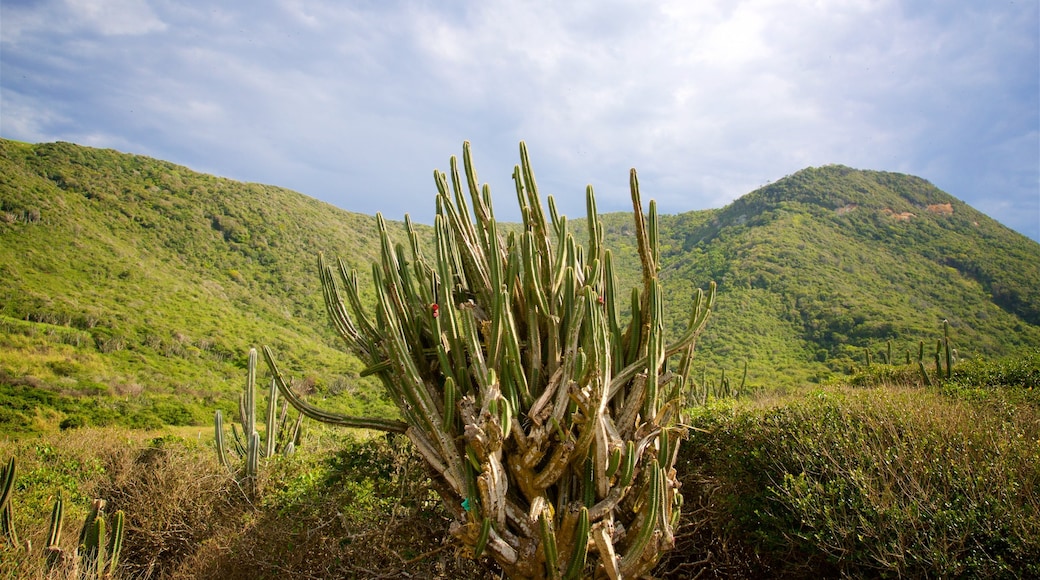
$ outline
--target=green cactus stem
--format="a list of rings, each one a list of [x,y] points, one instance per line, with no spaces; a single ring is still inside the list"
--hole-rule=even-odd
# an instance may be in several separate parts
[[[949,333],[949,322],[945,318],[943,321],[943,347],[945,352],[946,374],[946,379],[948,380],[952,378],[952,373],[953,359],[951,343]]]
[[[9,546],[17,548],[19,545],[18,538],[13,521],[13,510],[11,497],[16,471],[16,465],[15,458],[11,457],[6,467],[0,468],[0,530],[3,534],[6,542]]]
[[[234,471],[227,457],[226,446],[224,436],[222,410],[216,410],[214,419],[215,445],[219,462],[230,472]]]
[[[55,570],[65,565],[66,561],[66,555],[64,551],[60,546],[61,534],[63,529],[64,509],[64,501],[60,491],[53,505],[48,532],[48,537],[46,545],[44,549],[48,570]]]

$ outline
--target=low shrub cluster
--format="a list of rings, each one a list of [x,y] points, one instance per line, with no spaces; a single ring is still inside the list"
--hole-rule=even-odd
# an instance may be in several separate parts
[[[812,575],[866,577],[1040,577],[1040,416],[1033,405],[982,406],[922,389],[829,387],[762,409],[723,403],[703,409],[691,420],[692,438],[684,450],[679,469],[689,504],[679,553],[664,563],[664,570],[684,571],[674,577],[688,577],[690,562],[700,562],[717,576],[808,577]]]

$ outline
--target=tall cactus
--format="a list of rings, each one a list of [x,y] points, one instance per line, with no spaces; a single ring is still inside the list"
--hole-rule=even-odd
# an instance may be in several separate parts
[[[283,404],[281,414],[278,413],[278,387],[272,382],[268,389],[268,400],[263,444],[256,429],[256,375],[257,353],[256,349],[250,349],[247,366],[247,378],[244,389],[239,396],[239,416],[244,434],[240,436],[233,423],[234,444],[232,448],[238,457],[243,460],[242,474],[248,496],[252,498],[256,496],[259,461],[260,457],[271,457],[275,454],[291,455],[297,446],[304,415],[300,413],[291,425],[288,416],[288,402]],[[216,410],[214,416],[215,446],[219,461],[232,473],[236,472],[228,456],[228,447],[224,434],[222,411]]]
[[[326,412],[299,400],[281,377],[270,349],[262,351],[282,394],[308,416],[336,424],[405,432],[429,466],[433,485],[455,518],[449,530],[477,555],[489,554],[511,578],[637,577],[649,571],[671,545],[681,502],[674,466],[681,436],[680,415],[694,343],[710,312],[716,286],[694,296],[688,328],[671,343],[665,337],[656,203],[644,214],[635,169],[629,174],[643,287],[631,291],[631,318],[625,325],[618,315],[619,303],[627,298],[616,289],[612,254],[606,248],[591,186],[586,191],[589,245],[581,246],[549,196],[546,214],[523,142],[513,176],[523,227],[506,232],[494,218],[489,185],[479,186],[468,144],[464,144],[461,172],[457,158],[451,158],[450,173],[434,172],[437,194],[433,255],[425,255],[407,215],[408,246],[392,243],[382,216],[377,214],[382,257],[371,266],[377,297],[375,313],[362,307],[356,272],[318,258],[325,299],[333,323],[351,350],[368,366],[362,374],[378,376],[400,410],[402,421],[349,417]],[[669,357],[679,357],[673,373],[664,368]]]

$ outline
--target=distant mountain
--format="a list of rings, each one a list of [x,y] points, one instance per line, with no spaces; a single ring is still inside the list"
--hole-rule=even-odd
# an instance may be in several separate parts
[[[919,339],[934,344],[944,319],[948,319],[961,355],[997,355],[1040,344],[1040,244],[1005,227],[920,178],[893,173],[829,166],[806,169],[744,196],[717,212],[686,214],[665,219],[662,227],[672,244],[663,259],[668,280],[717,280],[720,285],[719,308],[701,353],[708,357],[722,354],[772,362],[759,369],[787,369],[796,377],[807,361],[821,362],[829,371],[840,371],[854,361],[863,362],[863,348],[879,352],[891,339],[894,353],[916,352]],[[827,372],[817,366],[811,373]]]
[[[341,351],[324,313],[315,265],[317,252],[340,257],[366,278],[379,246],[373,217],[348,212],[288,190],[203,175],[164,161],[62,143],[31,145],[0,139],[0,393],[90,395],[121,413],[117,405],[172,400],[190,411],[185,421],[204,419],[202,411],[227,402],[244,381],[244,356],[249,347],[269,343],[302,385],[345,411],[391,413],[375,384],[358,378],[360,363]],[[933,344],[946,318],[962,355],[995,355],[1040,345],[1040,245],[1006,228],[921,179],[909,176],[833,166],[807,169],[747,195],[721,209],[661,217],[662,277],[676,327],[695,288],[716,279],[720,290],[714,317],[698,348],[700,370],[713,377],[724,369],[735,373],[747,359],[751,384],[766,387],[822,378],[863,360],[863,349],[884,350],[889,339],[899,355],[925,339]],[[621,268],[621,283],[635,283],[638,267],[629,214],[600,216]],[[58,420],[70,412],[58,409],[32,420]],[[424,218],[433,213],[432,183],[429,205],[412,214]]]

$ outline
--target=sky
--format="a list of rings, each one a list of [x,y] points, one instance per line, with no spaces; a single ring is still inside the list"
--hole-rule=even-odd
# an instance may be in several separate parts
[[[1030,238],[1040,241],[1040,8],[1037,1],[919,0],[480,1],[231,0],[199,2],[160,0],[4,0],[0,6],[0,137],[31,142],[66,141],[155,157],[232,179],[283,186],[351,211],[430,223],[435,211],[434,169],[448,170],[448,160],[470,140],[480,181],[490,184],[499,219],[518,220],[511,174],[525,140],[541,192],[553,195],[562,214],[583,217],[585,185],[593,184],[600,212],[629,211],[628,169],[637,167],[644,199],[656,198],[661,214],[722,207],[742,195],[806,167],[833,164],[917,175]]]

